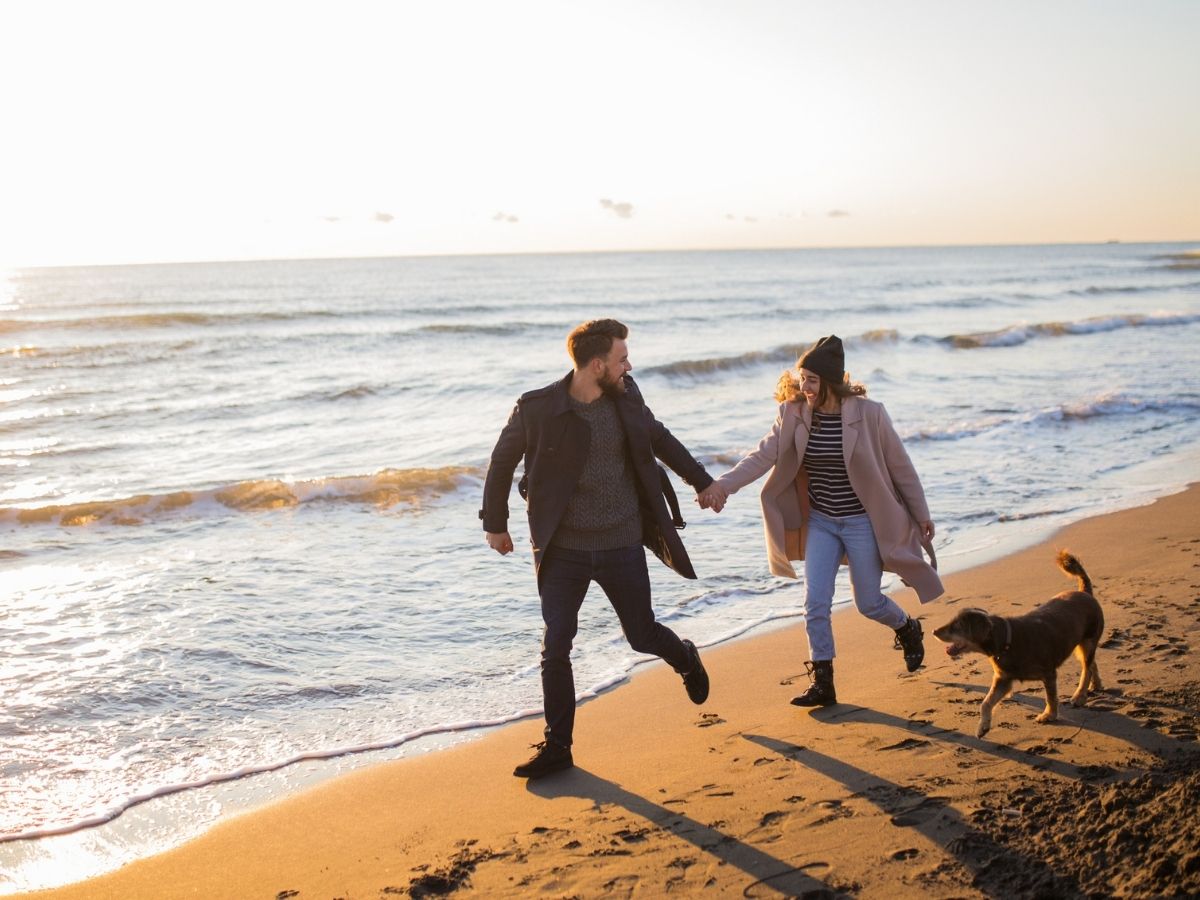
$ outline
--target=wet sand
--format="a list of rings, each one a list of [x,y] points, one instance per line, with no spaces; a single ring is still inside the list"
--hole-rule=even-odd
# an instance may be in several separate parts
[[[908,589],[894,596],[926,625],[926,665],[908,675],[888,630],[849,611],[835,617],[837,706],[805,711],[787,702],[804,688],[804,636],[797,625],[710,649],[703,654],[714,687],[702,708],[688,703],[678,676],[658,663],[579,709],[574,770],[527,783],[510,774],[540,737],[541,721],[522,721],[460,747],[367,768],[224,823],[190,844],[76,885],[22,896],[65,898],[341,898],[418,897],[457,891],[485,896],[615,897],[667,895],[836,897],[1181,896],[1200,894],[1200,677],[1190,648],[1200,642],[1200,487],[1145,506],[1076,523],[1043,544],[946,579],[947,597],[921,608]],[[977,605],[999,615],[1020,615],[1074,584],[1053,563],[1058,546],[1075,552],[1091,577],[1107,620],[1098,662],[1105,689],[1080,709],[1064,703],[1080,673],[1073,657],[1060,668],[1061,720],[1043,725],[1033,721],[1044,705],[1041,684],[1030,684],[996,709],[991,733],[975,738],[979,704],[991,679],[991,664],[981,655],[950,659],[930,632],[964,607]]]

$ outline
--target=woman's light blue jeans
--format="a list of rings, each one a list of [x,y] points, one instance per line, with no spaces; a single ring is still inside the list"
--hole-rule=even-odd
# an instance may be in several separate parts
[[[881,592],[882,563],[878,547],[868,516],[864,514],[838,518],[810,510],[805,550],[805,571],[806,587],[805,606],[806,628],[811,660],[822,661],[835,659],[835,647],[831,622],[831,612],[836,578],[843,554],[848,559],[853,597],[857,609],[865,616],[893,629],[901,628],[908,618],[901,607]]]

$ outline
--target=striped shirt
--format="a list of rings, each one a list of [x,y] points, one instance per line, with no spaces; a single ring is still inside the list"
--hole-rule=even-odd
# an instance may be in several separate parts
[[[850,484],[843,456],[842,425],[841,415],[813,412],[813,429],[810,435],[803,460],[803,464],[809,476],[808,494],[811,507],[826,515],[840,517],[864,514],[865,510]]]

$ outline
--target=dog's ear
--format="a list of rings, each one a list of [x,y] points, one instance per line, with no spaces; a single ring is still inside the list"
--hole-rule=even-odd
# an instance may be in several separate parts
[[[977,608],[964,609],[964,617],[972,634],[980,640],[990,639],[992,632],[991,616],[984,610]]]

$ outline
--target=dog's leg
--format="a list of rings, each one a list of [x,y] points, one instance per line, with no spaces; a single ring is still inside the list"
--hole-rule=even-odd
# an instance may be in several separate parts
[[[1070,698],[1071,705],[1078,707],[1086,702],[1094,664],[1090,659],[1086,648],[1082,642],[1073,651],[1081,666],[1080,680],[1077,688]]]
[[[1099,674],[1097,665],[1093,656],[1089,665],[1090,679],[1090,686],[1092,691],[1097,692],[1104,690]]]
[[[1012,686],[1012,680],[997,675],[994,679],[989,691],[981,703],[980,720],[976,736],[980,738],[984,737],[991,727],[992,709],[1009,693]]]
[[[1034,719],[1040,723],[1052,722],[1057,720],[1058,706],[1057,683],[1057,670],[1052,670],[1043,677],[1043,682],[1046,694],[1046,708]]]
[[[1085,648],[1090,678],[1090,686],[1092,691],[1098,692],[1103,690],[1097,664],[1095,658],[1099,641],[1096,639],[1087,642]]]

